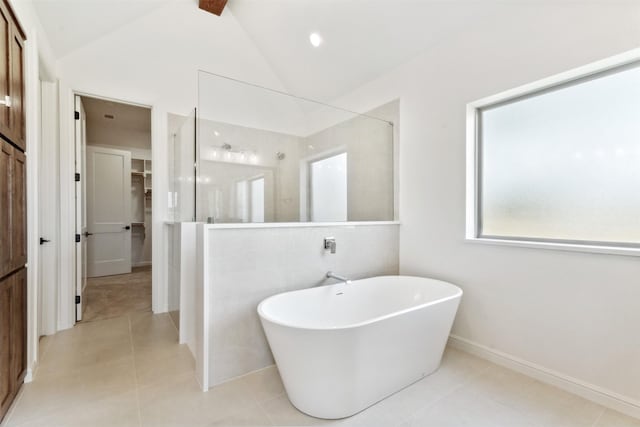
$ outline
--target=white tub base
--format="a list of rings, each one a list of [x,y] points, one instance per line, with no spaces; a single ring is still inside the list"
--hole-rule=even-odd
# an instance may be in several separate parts
[[[330,419],[344,418],[355,414],[428,375],[438,368],[459,303],[463,291],[450,284],[429,279],[391,276],[356,281],[349,285],[342,284],[281,294],[263,301],[259,308],[262,323],[288,395],[293,405],[301,411],[314,417]]]

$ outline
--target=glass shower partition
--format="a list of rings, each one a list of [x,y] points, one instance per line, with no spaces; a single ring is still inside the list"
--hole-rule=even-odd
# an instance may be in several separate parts
[[[198,76],[197,160],[195,217],[198,222],[218,223],[287,222],[394,221],[394,145],[392,120],[384,109],[363,115],[317,102],[201,71]]]
[[[169,216],[168,231],[168,289],[167,300],[169,313],[175,325],[179,327],[181,317],[180,313],[181,299],[181,268],[187,268],[181,259],[182,223],[194,221],[195,217],[196,189],[195,185],[196,177],[196,114],[195,109],[187,116],[170,114],[168,118],[169,124],[168,155],[169,191],[167,195]]]
[[[191,222],[196,220],[196,166],[197,162],[196,119],[196,111],[195,109],[186,117],[174,116],[180,124],[170,137],[171,160],[169,165],[170,173],[170,186],[169,207],[170,215],[175,222]]]

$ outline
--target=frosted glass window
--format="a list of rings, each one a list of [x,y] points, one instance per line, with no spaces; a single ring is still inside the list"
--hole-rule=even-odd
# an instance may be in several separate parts
[[[640,68],[636,65],[616,69],[531,95],[478,110],[479,128],[479,236],[485,237],[576,242],[602,242],[633,245],[640,244]]]
[[[323,222],[347,221],[347,153],[340,154],[310,163],[311,211],[311,220]]]
[[[235,203],[236,211],[236,220],[239,222],[248,222],[249,216],[247,186],[248,182],[243,180],[236,183],[236,194],[235,192],[236,199]]]
[[[265,182],[264,178],[258,178],[250,181],[251,205],[251,222],[264,222],[264,196]]]

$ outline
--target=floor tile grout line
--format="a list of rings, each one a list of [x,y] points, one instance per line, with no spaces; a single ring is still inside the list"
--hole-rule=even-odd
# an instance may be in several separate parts
[[[276,425],[275,421],[272,418],[269,413],[264,407],[262,402],[260,403],[258,403],[258,405],[263,412],[265,414],[270,425],[270,426],[275,427]],[[268,400],[268,401],[275,400],[275,399],[276,398]]]
[[[130,315],[127,315],[129,331],[129,335],[132,354],[133,363],[134,379],[134,383],[136,395],[136,404],[138,420],[138,426],[142,427],[142,421],[141,410],[140,397],[139,384],[137,376],[137,366],[135,354],[135,348],[133,340],[133,335],[131,317]]]
[[[592,427],[596,427],[604,415],[606,413],[607,409],[606,407],[602,407],[602,410],[599,415],[594,421],[592,425]]]
[[[450,396],[460,390],[464,387],[469,385],[472,381],[480,377],[490,370],[491,366],[492,365],[488,365],[477,372],[470,375],[450,390],[437,398],[430,402],[426,405],[418,409],[413,411],[409,414],[402,417],[401,422],[397,425],[400,425],[405,422],[409,422],[417,413],[433,406],[437,403]],[[425,377],[424,376],[423,380],[429,378],[429,375]]]

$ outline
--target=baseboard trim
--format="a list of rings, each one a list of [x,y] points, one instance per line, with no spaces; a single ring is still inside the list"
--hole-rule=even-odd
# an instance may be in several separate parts
[[[541,366],[461,337],[453,334],[449,336],[449,346],[470,353],[494,363],[526,375],[542,382],[547,383],[611,409],[615,410],[635,418],[640,418],[640,401],[633,399]]]
[[[132,263],[132,267],[140,267],[151,266],[152,264],[152,262],[150,261],[143,261],[145,262]]]
[[[24,379],[24,383],[30,383],[32,382],[34,378],[33,374],[33,370],[30,368],[26,370],[26,373]]]

